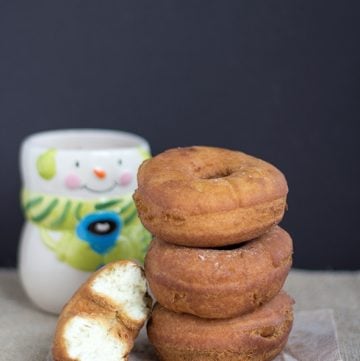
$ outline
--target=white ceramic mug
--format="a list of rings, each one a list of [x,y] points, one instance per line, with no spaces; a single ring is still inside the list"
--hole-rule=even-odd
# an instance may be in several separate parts
[[[108,262],[119,259],[134,259],[142,262],[151,237],[140,222],[131,196],[137,185],[136,178],[137,170],[142,161],[150,156],[148,142],[137,135],[118,131],[87,129],[49,131],[32,135],[24,140],[21,149],[21,171],[23,184],[22,195],[22,206],[27,220],[22,233],[19,250],[19,272],[24,289],[32,301],[41,309],[54,313],[59,313],[62,307],[89,274]]]

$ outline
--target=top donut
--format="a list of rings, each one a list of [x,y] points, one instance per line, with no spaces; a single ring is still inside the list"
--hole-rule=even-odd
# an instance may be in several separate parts
[[[195,146],[191,147],[170,149],[142,163],[138,172],[138,188],[135,192],[134,197],[140,219],[146,228],[158,238],[174,244],[193,247],[219,247],[247,241],[261,235],[282,219],[286,205],[286,198],[288,189],[285,177],[276,167],[264,161],[240,152],[214,147]]]

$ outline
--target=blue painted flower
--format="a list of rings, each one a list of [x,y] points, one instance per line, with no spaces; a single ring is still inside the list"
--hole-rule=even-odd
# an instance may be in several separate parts
[[[78,237],[89,244],[92,250],[100,254],[104,254],[113,248],[118,238],[122,228],[123,223],[120,217],[117,213],[109,211],[101,211],[89,214],[83,218],[77,226],[76,231]]]

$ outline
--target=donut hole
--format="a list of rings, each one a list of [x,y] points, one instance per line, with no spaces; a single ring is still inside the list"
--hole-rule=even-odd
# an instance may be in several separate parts
[[[233,170],[229,168],[224,168],[226,169],[215,169],[204,175],[199,178],[210,180],[213,179],[218,179],[227,177],[233,174]]]

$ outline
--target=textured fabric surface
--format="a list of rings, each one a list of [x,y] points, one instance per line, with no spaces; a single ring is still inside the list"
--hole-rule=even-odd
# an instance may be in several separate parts
[[[286,283],[285,288],[293,297],[296,301],[295,310],[311,310],[328,308],[333,310],[336,324],[341,355],[344,361],[353,361],[360,360],[360,272],[320,272],[293,270],[290,274]],[[27,299],[20,286],[17,274],[12,270],[1,270],[0,275],[0,304],[2,312],[0,314],[0,361],[40,361],[45,360],[48,353],[57,318],[37,310]]]
[[[322,361],[344,361],[341,357],[337,341],[335,323],[332,310],[328,309],[316,309],[318,310],[300,311],[296,312],[291,333],[285,348],[273,361],[307,361],[311,360]],[[145,328],[143,328],[135,343],[135,346],[130,355],[129,361],[154,361],[158,360],[147,338]],[[46,361],[53,361],[50,351]]]

